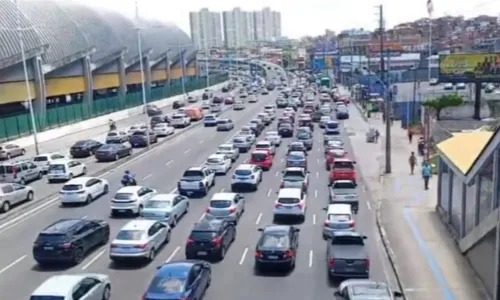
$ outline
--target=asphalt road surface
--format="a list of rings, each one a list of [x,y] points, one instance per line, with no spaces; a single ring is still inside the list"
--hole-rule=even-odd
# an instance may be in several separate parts
[[[332,299],[335,288],[328,282],[325,253],[326,244],[321,235],[324,217],[323,209],[328,203],[327,174],[324,165],[321,131],[316,128],[314,135],[315,146],[308,156],[311,180],[307,200],[307,218],[301,226],[300,241],[296,269],[289,274],[278,276],[255,276],[253,270],[253,252],[259,235],[258,228],[272,223],[272,212],[276,193],[279,188],[281,171],[283,170],[286,146],[292,139],[284,139],[275,157],[272,169],[264,174],[264,179],[257,192],[246,194],[246,210],[237,227],[237,237],[223,261],[213,265],[213,280],[205,299],[271,299],[276,298],[292,300],[315,299]],[[218,177],[216,185],[205,198],[190,200],[190,210],[173,230],[171,241],[158,253],[154,262],[144,266],[118,267],[111,263],[108,257],[109,245],[96,249],[80,264],[69,269],[41,270],[32,258],[31,247],[38,232],[57,219],[81,217],[103,219],[110,223],[112,239],[128,219],[109,219],[109,205],[112,194],[119,188],[123,167],[102,176],[110,182],[110,194],[102,197],[88,206],[68,208],[61,208],[57,200],[48,204],[44,204],[26,212],[24,216],[0,223],[0,243],[3,251],[0,260],[0,287],[3,299],[26,299],[34,289],[50,276],[55,274],[88,272],[109,274],[112,284],[112,299],[140,299],[154,275],[156,267],[165,261],[184,259],[184,244],[194,223],[202,218],[206,207],[213,193],[230,190],[230,174]],[[163,193],[175,192],[177,181],[187,167],[201,165],[217,146],[227,141],[260,111],[265,103],[271,103],[276,97],[276,92],[268,96],[262,96],[257,104],[247,104],[246,110],[239,112],[230,112],[226,115],[235,121],[235,130],[228,132],[217,132],[212,128],[196,128],[130,162],[126,168],[135,171],[139,185],[151,187]],[[395,285],[395,281],[384,252],[376,229],[370,196],[366,190],[362,179],[360,183],[361,198],[359,214],[357,218],[357,229],[367,235],[371,264],[371,278]],[[242,154],[234,166],[248,161],[250,154]],[[353,153],[346,134],[347,152]],[[275,130],[277,123],[273,123],[266,130]]]

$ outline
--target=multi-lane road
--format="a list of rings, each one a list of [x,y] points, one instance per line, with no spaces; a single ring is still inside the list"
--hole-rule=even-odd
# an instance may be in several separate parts
[[[22,217],[15,217],[0,222],[0,242],[2,249],[0,260],[0,287],[3,299],[26,299],[35,288],[53,274],[89,272],[109,274],[112,284],[112,299],[139,299],[147,287],[158,265],[165,261],[184,259],[184,244],[194,223],[202,218],[209,199],[215,192],[230,191],[230,174],[218,178],[215,186],[205,198],[190,200],[190,211],[173,231],[170,243],[164,247],[153,262],[145,266],[115,267],[108,258],[109,244],[95,250],[80,264],[69,269],[40,269],[32,258],[31,247],[38,232],[55,220],[62,218],[97,218],[109,221],[112,238],[128,219],[109,219],[109,203],[114,191],[120,188],[120,181],[124,168],[129,169],[136,173],[139,184],[153,188],[163,193],[175,192],[177,181],[187,167],[201,165],[209,155],[215,152],[217,146],[231,139],[234,134],[260,112],[264,104],[273,102],[277,96],[276,92],[266,96],[261,96],[258,104],[247,104],[246,110],[240,112],[228,111],[225,117],[232,118],[235,124],[235,130],[231,132],[217,132],[212,128],[197,127],[156,148],[133,159],[125,166],[119,167],[100,176],[109,181],[111,193],[84,207],[60,208],[57,198],[52,202],[45,202],[23,213]],[[272,169],[264,174],[264,179],[257,192],[246,194],[247,203],[246,210],[237,227],[237,239],[232,245],[223,261],[213,265],[213,276],[212,285],[206,295],[206,299],[236,298],[241,299],[270,299],[276,297],[291,299],[330,299],[335,288],[328,283],[325,256],[326,245],[321,236],[324,217],[322,209],[328,202],[327,173],[324,167],[324,161],[321,130],[316,129],[314,133],[314,147],[308,156],[311,180],[307,198],[308,204],[306,221],[301,225],[300,240],[296,270],[284,276],[256,276],[253,272],[253,252],[259,235],[258,228],[272,222],[272,211],[284,164],[286,146],[291,139],[285,139],[277,152]],[[371,262],[371,278],[395,284],[395,279],[385,255],[376,229],[373,210],[374,204],[361,179],[360,190],[360,210],[357,219],[357,229],[367,235]],[[347,153],[353,153],[348,136],[344,135]],[[248,161],[250,154],[242,154],[235,165]],[[267,130],[275,130],[277,124],[273,123]],[[356,109],[350,108],[351,115],[358,113]]]

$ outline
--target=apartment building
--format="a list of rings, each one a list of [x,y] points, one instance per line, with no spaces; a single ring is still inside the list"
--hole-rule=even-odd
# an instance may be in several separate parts
[[[231,11],[227,11],[223,12],[223,24],[224,38],[225,46],[229,48],[239,48],[248,46],[255,40],[254,27],[255,29],[253,14],[250,12],[243,11],[238,6]]]
[[[270,41],[277,38],[281,36],[281,13],[273,11],[268,7],[264,7],[261,11],[254,11],[255,35],[255,39],[262,41]]]
[[[216,47],[222,47],[223,45],[222,31],[221,20],[221,14],[218,12],[211,12],[206,7],[197,12],[189,12],[190,23],[191,37],[194,43],[198,49],[208,49]]]

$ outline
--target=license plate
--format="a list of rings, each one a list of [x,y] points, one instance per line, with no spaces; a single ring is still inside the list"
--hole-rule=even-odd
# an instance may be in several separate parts
[[[207,255],[207,252],[205,251],[199,251],[198,250],[197,255]]]
[[[123,213],[127,211],[122,209],[120,210],[118,210],[118,212],[122,212]]]
[[[55,248],[53,247],[44,247],[44,250],[52,250]]]
[[[284,206],[288,209],[292,209],[294,207],[288,206]]]
[[[345,272],[354,272],[354,268],[345,268]]]
[[[269,259],[278,259],[278,256],[268,256]]]

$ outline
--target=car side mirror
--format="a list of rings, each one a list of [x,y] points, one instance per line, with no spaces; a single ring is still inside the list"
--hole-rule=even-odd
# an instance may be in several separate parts
[[[356,164],[356,161],[353,161],[353,164]]]
[[[324,211],[327,211],[328,209],[329,208],[325,207],[321,209]]]
[[[162,266],[157,266],[156,268],[157,270],[161,269]]]
[[[305,172],[309,174],[310,172],[311,171],[307,171]]]
[[[393,292],[394,297],[399,297],[397,298],[402,297],[403,297],[403,293],[395,291],[396,292]]]
[[[295,228],[295,232],[300,232],[300,229],[299,228]]]
[[[259,233],[260,232],[263,232],[264,231],[263,228],[258,228]]]
[[[339,292],[341,291],[336,291],[332,294],[335,296],[337,296],[341,297],[343,295]]]
[[[367,236],[364,236],[361,238],[366,239],[367,239]]]

